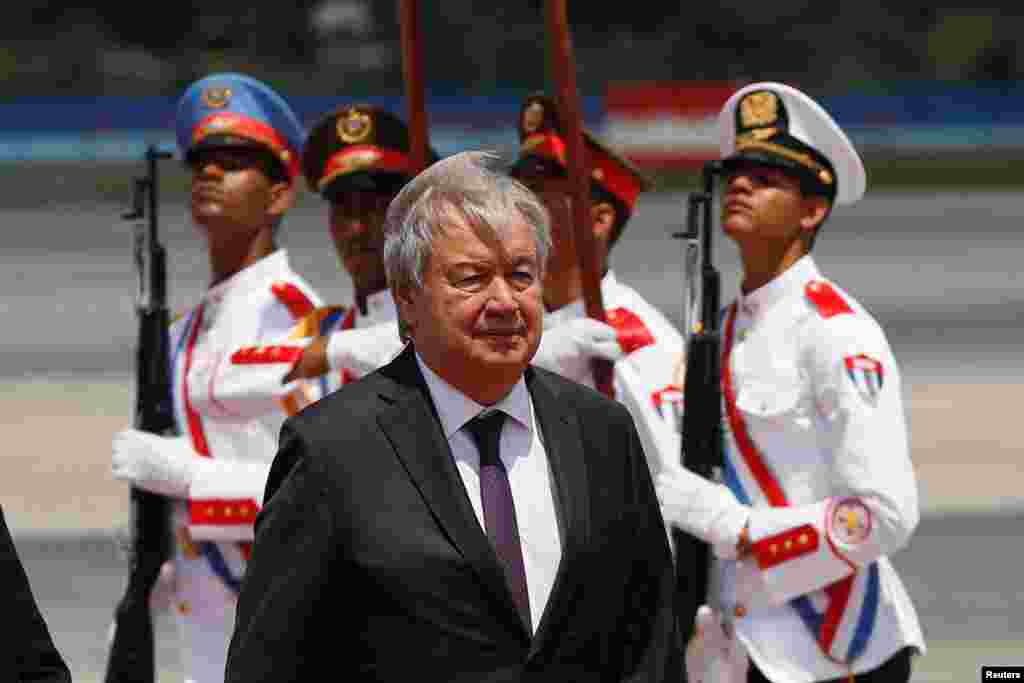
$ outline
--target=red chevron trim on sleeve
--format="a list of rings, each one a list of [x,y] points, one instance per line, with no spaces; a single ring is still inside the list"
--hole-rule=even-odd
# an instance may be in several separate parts
[[[254,524],[260,507],[254,499],[195,499],[189,501],[190,524],[195,525],[211,525],[226,526],[249,525]]]
[[[271,287],[272,292],[279,302],[286,306],[294,319],[299,320],[308,315],[315,309],[314,305],[302,290],[294,284],[282,281],[273,283]]]
[[[805,524],[762,539],[752,544],[751,550],[756,558],[761,569],[766,570],[800,556],[817,551],[819,544],[819,534],[813,525]]]
[[[830,283],[820,280],[816,280],[807,284],[805,288],[805,294],[821,315],[826,319],[843,314],[850,314],[854,311]]]
[[[633,312],[627,309],[620,307],[606,311],[606,318],[609,325],[616,329],[620,347],[624,353],[629,354],[641,348],[655,343],[655,339],[641,318]]]
[[[260,346],[244,347],[234,352],[231,357],[231,363],[235,365],[275,364],[280,363],[295,364],[301,357],[305,348],[300,346]]]

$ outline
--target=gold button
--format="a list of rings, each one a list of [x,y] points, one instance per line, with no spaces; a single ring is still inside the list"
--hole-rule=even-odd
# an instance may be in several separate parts
[[[784,548],[789,551],[792,547],[792,541],[787,539],[784,543]]]
[[[801,534],[798,539],[800,544],[807,544],[808,542],[808,538],[807,534]]]
[[[734,609],[734,616],[737,618],[742,618],[746,616],[747,611],[745,607],[741,604],[737,604]]]

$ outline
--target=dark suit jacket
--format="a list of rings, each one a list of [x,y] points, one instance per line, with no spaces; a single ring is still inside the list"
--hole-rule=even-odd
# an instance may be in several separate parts
[[[665,528],[636,430],[627,410],[597,393],[544,370],[529,368],[526,379],[551,465],[562,530],[563,555],[543,617],[533,638],[517,613],[497,558],[475,516],[412,351],[407,349],[392,363],[316,403],[286,422],[266,490],[266,505],[257,519],[255,544],[241,593],[227,667],[227,683],[329,680],[350,681],[603,681],[680,679],[679,652],[672,611],[673,572]]]
[[[29,582],[5,521],[2,510],[0,510],[0,588],[5,596],[0,611],[6,624],[4,642],[0,647],[0,681],[11,681],[59,683],[70,683],[71,679],[68,667],[53,644],[49,631],[33,596]]]

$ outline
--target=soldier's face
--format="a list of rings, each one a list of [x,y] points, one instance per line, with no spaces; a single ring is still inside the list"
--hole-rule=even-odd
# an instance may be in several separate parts
[[[573,233],[572,196],[569,180],[564,176],[538,172],[524,174],[518,179],[538,196],[548,211],[551,222],[552,249],[547,264],[547,273],[549,277],[556,278],[567,270],[576,267],[578,260],[575,255]]]
[[[225,147],[200,151],[191,159],[190,166],[192,172],[191,205],[193,220],[207,232],[211,239],[228,240],[246,235],[264,227],[287,207],[281,204],[282,193],[291,193],[290,184],[273,182],[268,175],[267,156],[254,149]]]
[[[787,241],[800,234],[802,217],[806,211],[806,200],[801,190],[799,181],[778,168],[751,164],[733,169],[726,178],[724,194],[722,200],[722,223],[724,232],[736,241],[745,243]]]
[[[481,235],[454,216],[434,238],[422,288],[396,293],[403,319],[409,325],[416,349],[432,369],[448,382],[479,402],[486,396],[493,401],[495,388],[509,387],[520,377],[539,346],[543,312],[542,291],[534,231],[520,218],[512,219],[496,239]]]
[[[368,294],[385,289],[387,285],[386,274],[383,261],[384,223],[387,208],[393,194],[370,191],[353,191],[338,195],[331,201],[329,211],[331,236],[343,267],[349,273],[357,290]]]

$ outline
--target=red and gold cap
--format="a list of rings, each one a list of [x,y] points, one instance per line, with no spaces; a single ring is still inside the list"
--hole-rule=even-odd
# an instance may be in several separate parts
[[[543,94],[532,94],[524,100],[519,114],[518,129],[520,147],[518,156],[511,170],[513,175],[527,172],[531,166],[539,164],[563,173],[567,171],[565,129],[556,105],[553,99]],[[617,200],[631,213],[634,208],[639,194],[651,188],[651,182],[628,161],[614,152],[588,132],[584,131],[584,145],[587,155],[587,165],[593,185]]]
[[[396,192],[415,175],[410,150],[410,138],[407,126],[401,119],[388,111],[376,106],[365,104],[354,104],[341,107],[321,118],[310,130],[303,153],[303,171],[310,189],[326,198],[349,191],[370,190],[385,192]],[[429,164],[438,159],[437,154],[431,149]]]

